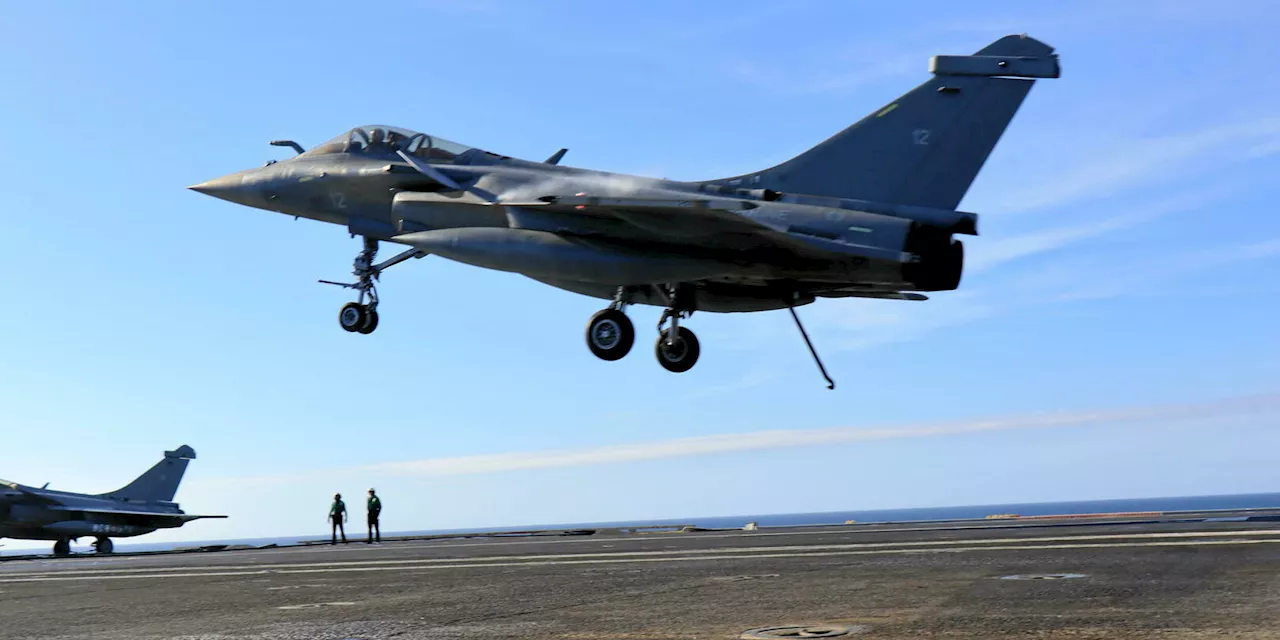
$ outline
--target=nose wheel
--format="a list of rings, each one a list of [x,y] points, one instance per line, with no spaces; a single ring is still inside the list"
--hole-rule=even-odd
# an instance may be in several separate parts
[[[366,334],[370,334],[376,329],[378,322],[378,316],[375,306],[351,302],[342,307],[339,314],[339,324],[345,331]]]

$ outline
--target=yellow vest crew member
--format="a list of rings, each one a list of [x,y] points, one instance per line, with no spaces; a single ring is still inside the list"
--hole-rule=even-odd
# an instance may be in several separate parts
[[[345,504],[341,498],[341,494],[335,494],[329,514],[329,519],[332,525],[332,532],[331,544],[336,544],[338,531],[341,531],[343,543],[347,542],[343,525],[346,521],[347,511]]]
[[[367,520],[369,531],[367,543],[372,544],[375,540],[380,543],[380,531],[379,518],[382,506],[380,499],[376,494],[374,488],[368,490],[367,511]]]

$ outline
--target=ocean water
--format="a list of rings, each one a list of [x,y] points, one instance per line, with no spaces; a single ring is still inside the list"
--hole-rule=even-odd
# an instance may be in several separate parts
[[[1059,502],[960,506],[781,514],[675,518],[639,521],[516,525],[501,527],[384,532],[384,536],[495,532],[532,530],[677,525],[692,525],[705,528],[740,528],[748,522],[756,522],[760,527],[840,524],[852,520],[862,523],[875,522],[911,522],[981,518],[997,514],[1015,514],[1025,516],[1148,511],[1190,511],[1280,508],[1280,492],[1231,495],[1144,498]],[[315,532],[299,535],[244,539],[159,543],[116,541],[117,552],[150,551],[214,544],[281,545],[329,537],[328,528],[318,528]],[[361,539],[366,529],[356,513],[347,525],[349,539]]]

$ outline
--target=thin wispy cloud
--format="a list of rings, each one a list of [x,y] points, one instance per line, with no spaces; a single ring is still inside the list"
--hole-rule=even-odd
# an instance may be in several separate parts
[[[690,396],[713,396],[730,393],[763,386],[778,379],[782,378],[782,373],[776,370],[753,369],[734,379],[724,383],[699,388],[690,392]]]
[[[1134,3],[1130,5],[1108,2],[1104,5],[1113,11],[1127,9],[1132,13],[1132,17],[1145,20],[1161,19],[1203,25],[1208,22],[1218,22],[1239,23],[1245,21],[1254,22],[1275,22],[1276,18],[1271,0],[1222,0],[1212,3],[1206,3],[1201,0],[1163,0],[1152,3]]]
[[[692,21],[676,21],[672,24],[667,24],[659,36],[678,41],[700,41],[733,38],[765,28],[781,19],[796,15],[802,15],[809,8],[805,5],[815,5],[814,0],[792,0],[787,3],[762,2],[753,4],[741,3],[736,11],[730,13],[717,15],[714,20]]]
[[[445,13],[472,14],[492,14],[509,8],[494,0],[416,0],[424,8]]]
[[[1060,249],[1078,242],[1129,229],[1175,214],[1198,209],[1225,195],[1233,185],[1222,184],[1195,191],[1181,193],[1134,208],[1129,208],[1115,215],[1082,223],[1052,227],[1020,235],[975,242],[964,267],[966,275],[975,274],[1011,261]]]
[[[1136,267],[1126,264],[1123,273],[1090,273],[1082,285],[1052,295],[1051,300],[1057,302],[1068,302],[1105,299],[1126,295],[1131,291],[1159,284],[1197,272],[1226,265],[1280,258],[1280,237],[1260,241],[1185,252]]]
[[[1033,37],[1047,33],[1097,32],[1109,28],[1126,28],[1135,23],[1184,23],[1211,20],[1231,20],[1218,5],[1210,8],[1198,2],[1168,2],[1125,6],[1110,2],[1081,2],[1044,11],[1035,6],[1009,8],[997,18],[979,18],[919,24],[907,29],[862,32],[855,38],[805,52],[803,60],[791,61],[777,59],[776,55],[763,56],[741,55],[722,65],[725,72],[746,84],[775,94],[781,92],[803,95],[833,94],[846,95],[894,78],[922,78],[928,59],[937,54],[968,54],[1003,35],[1026,33],[1030,24]],[[775,17],[759,20],[760,11],[753,10],[707,25],[673,28],[672,33],[686,33],[700,37],[739,34]],[[789,4],[783,4],[784,11],[793,15],[798,12]]]
[[[1003,283],[1003,288],[962,290],[938,296],[924,303],[852,299],[825,301],[814,323],[824,343],[837,350],[855,350],[922,339],[942,329],[959,326],[1048,305],[1101,300],[1132,295],[1138,291],[1226,265],[1280,258],[1280,238],[1179,253],[1139,265],[1130,260],[1097,268],[1049,268]]]
[[[725,72],[743,83],[774,94],[781,92],[802,95],[832,94],[845,95],[894,79],[921,82],[931,56],[941,53],[964,53],[975,48],[972,42],[951,43],[926,41],[916,36],[921,42],[914,45],[904,45],[901,38],[892,42],[862,41],[836,50],[811,53],[802,61],[791,62],[770,59],[740,58],[727,63],[724,68]],[[814,65],[812,60],[820,60],[822,64]],[[884,95],[887,100],[897,94]]]
[[[811,313],[815,330],[822,334],[821,342],[824,348],[839,350],[855,350],[918,339],[943,328],[973,322],[991,317],[1000,312],[999,308],[989,303],[980,291],[962,290],[924,302],[906,302],[891,300],[869,300],[853,298],[822,301],[822,305],[813,305]]]
[[[1127,291],[1125,295],[1130,298],[1188,300],[1193,298],[1204,299],[1220,299],[1243,298],[1248,299],[1280,297],[1280,284],[1267,286],[1225,285],[1219,286],[1167,286],[1153,285],[1139,289]]]
[[[1018,213],[1058,208],[1109,198],[1138,188],[1178,181],[1195,174],[1218,169],[1244,161],[1257,160],[1280,152],[1280,117],[1266,117],[1247,121],[1218,124],[1173,135],[1143,138],[1131,136],[1124,140],[1083,142],[1066,152],[1078,161],[1064,171],[1058,166],[1031,180],[1019,175],[1020,185],[1010,185],[983,205],[983,213],[988,215]],[[1248,148],[1250,152],[1240,153],[1241,148]]]
[[[1162,425],[1220,420],[1238,417],[1280,415],[1280,392],[1199,403],[1069,412],[1063,411],[972,420],[883,427],[847,427],[801,430],[776,430],[675,439],[579,449],[500,453],[391,462],[338,469],[326,469],[298,474],[217,480],[220,484],[235,483],[255,485],[296,482],[352,474],[364,476],[419,477],[457,476],[559,468],[582,467],[753,451],[904,439],[913,439],[999,432],[1106,425],[1131,426],[1154,423]]]
[[[1246,151],[1243,155],[1244,159],[1253,160],[1280,154],[1280,138],[1255,145]]]

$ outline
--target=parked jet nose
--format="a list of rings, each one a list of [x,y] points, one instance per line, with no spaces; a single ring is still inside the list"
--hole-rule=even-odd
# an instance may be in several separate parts
[[[187,187],[194,191],[238,204],[253,207],[262,207],[266,204],[259,179],[255,169],[234,173]]]

